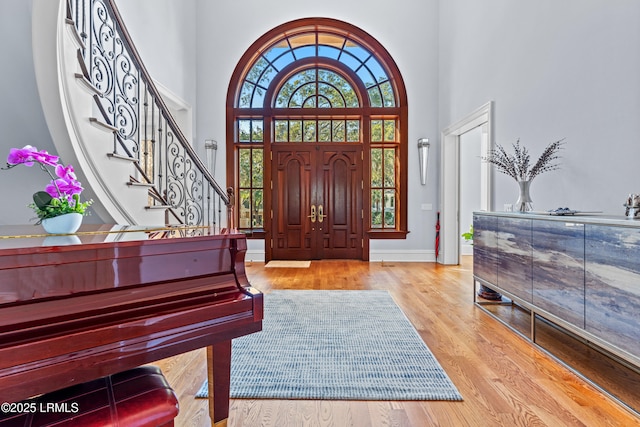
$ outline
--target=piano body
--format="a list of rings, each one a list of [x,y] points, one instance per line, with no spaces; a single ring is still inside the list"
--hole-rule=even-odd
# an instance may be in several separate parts
[[[40,227],[28,226],[0,226],[0,402],[13,402],[118,372],[203,347],[208,347],[210,412],[213,424],[224,425],[228,416],[231,339],[262,330],[262,294],[250,286],[244,271],[246,239],[242,234],[224,232],[219,234],[208,228],[168,227],[152,228],[103,225],[84,225],[75,235],[35,235]]]

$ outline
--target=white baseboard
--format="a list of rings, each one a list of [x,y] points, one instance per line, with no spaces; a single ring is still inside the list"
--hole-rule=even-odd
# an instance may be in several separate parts
[[[369,256],[371,262],[435,262],[435,250],[371,250]],[[258,249],[248,249],[245,256],[245,261],[250,262],[265,262],[265,251]]]
[[[245,255],[245,261],[248,262],[264,262],[265,260],[265,251],[263,250],[252,250],[248,249]]]
[[[370,262],[379,262],[383,261],[386,262],[390,261],[397,262],[435,262],[435,250],[370,250]]]

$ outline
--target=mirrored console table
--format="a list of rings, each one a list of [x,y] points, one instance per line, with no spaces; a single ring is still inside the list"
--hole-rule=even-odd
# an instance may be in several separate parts
[[[474,298],[477,305],[535,344],[541,347],[633,411],[640,414],[640,220],[603,216],[555,216],[535,214],[474,212]],[[482,298],[492,291],[498,298]]]

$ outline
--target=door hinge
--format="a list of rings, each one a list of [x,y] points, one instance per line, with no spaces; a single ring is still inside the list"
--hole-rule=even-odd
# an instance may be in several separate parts
[[[364,239],[361,239],[361,248],[364,248]]]
[[[270,218],[273,219],[273,210],[271,210],[270,213]]]
[[[271,239],[270,242],[270,248],[273,249],[273,239]]]
[[[273,153],[274,152],[270,151],[270,159],[272,162],[273,158]]]
[[[364,210],[361,210],[361,219],[364,219]]]
[[[270,189],[273,190],[273,181],[270,181]]]

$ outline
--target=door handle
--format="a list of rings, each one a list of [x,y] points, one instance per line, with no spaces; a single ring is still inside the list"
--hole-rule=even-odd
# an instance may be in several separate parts
[[[309,217],[307,218],[311,218],[311,222],[314,223],[316,222],[316,207],[315,205],[311,205],[311,214],[307,216]]]
[[[323,205],[319,205],[318,208],[318,220],[321,224],[323,222],[324,218],[325,218],[328,216],[323,214]]]

